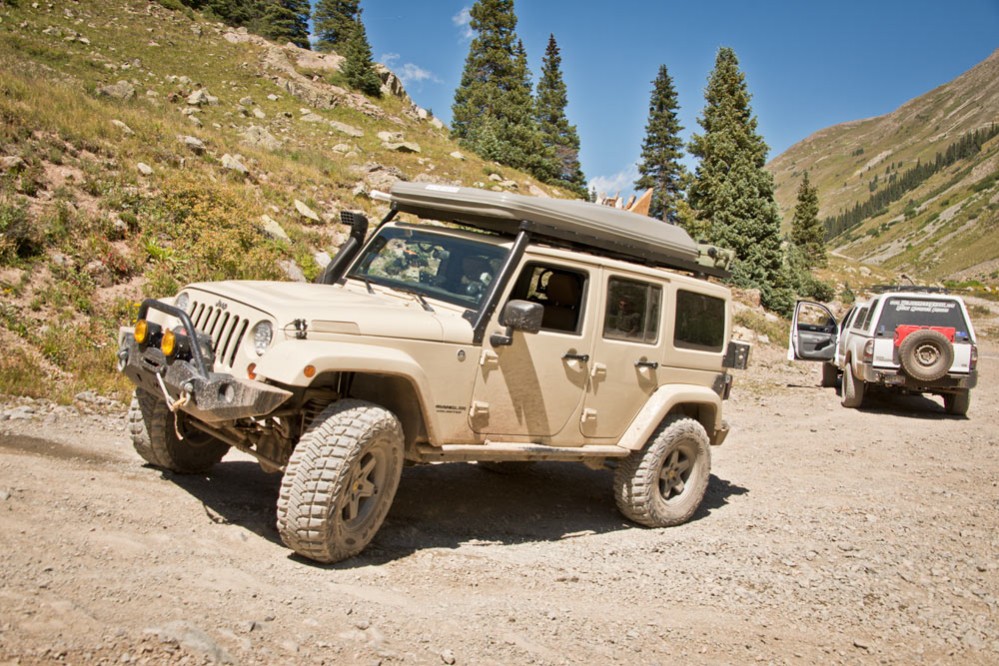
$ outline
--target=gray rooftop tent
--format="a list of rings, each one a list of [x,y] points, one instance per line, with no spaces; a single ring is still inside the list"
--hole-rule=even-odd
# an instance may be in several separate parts
[[[413,214],[423,218],[466,225],[506,235],[514,235],[524,231],[558,245],[565,245],[591,252],[642,263],[723,277],[728,275],[718,257],[723,251],[698,245],[681,227],[634,213],[584,201],[534,197],[438,184],[399,182],[391,187],[390,199],[393,210]]]

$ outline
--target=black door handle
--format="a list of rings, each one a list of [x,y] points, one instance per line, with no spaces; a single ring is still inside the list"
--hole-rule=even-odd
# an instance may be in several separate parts
[[[640,360],[634,363],[636,368],[645,368],[656,369],[659,367],[659,363],[654,361]]]
[[[584,363],[588,362],[590,358],[588,354],[579,354],[571,352],[566,352],[562,357],[563,360],[572,360],[579,361]]]

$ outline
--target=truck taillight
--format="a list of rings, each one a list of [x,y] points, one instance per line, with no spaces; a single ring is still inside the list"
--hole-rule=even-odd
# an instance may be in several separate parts
[[[874,341],[875,340],[871,339],[866,341],[863,351],[863,363],[873,363]]]
[[[969,370],[973,371],[976,369],[978,358],[978,350],[976,345],[972,345],[970,355]]]

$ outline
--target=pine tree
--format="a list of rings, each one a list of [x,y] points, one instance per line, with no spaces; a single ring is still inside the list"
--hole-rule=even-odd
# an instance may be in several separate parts
[[[797,195],[797,202],[794,212],[791,225],[791,242],[799,248],[809,268],[822,267],[826,266],[828,261],[824,241],[824,228],[818,218],[819,205],[818,200],[817,188],[811,185],[808,172],[805,170]]]
[[[652,188],[653,192],[649,216],[675,223],[680,221],[680,211],[687,179],[686,169],[681,162],[684,144],[679,134],[683,129],[678,120],[678,99],[672,80],[665,65],[661,65],[653,86],[649,107],[649,113],[639,166],[640,178],[635,181],[635,188],[643,191]]]
[[[359,6],[359,0],[317,0],[313,12],[313,24],[316,37],[316,49],[323,52],[337,51],[342,52],[356,24],[360,20],[361,10]]]
[[[560,52],[554,36],[550,35],[546,52],[542,62],[542,74],[537,87],[536,102],[536,116],[545,146],[552,152],[557,170],[556,176],[553,182],[567,188],[584,198],[588,195],[585,178],[579,160],[580,140],[575,126],[569,123],[565,111],[567,104],[567,89],[562,77]]]
[[[359,16],[354,22],[354,26],[349,32],[344,48],[344,54],[345,60],[342,68],[342,72],[351,87],[365,94],[380,98],[382,82],[375,70],[370,46],[367,39],[364,26]]]
[[[779,211],[774,199],[773,177],[764,168],[768,147],[757,131],[757,121],[751,110],[749,93],[735,54],[731,48],[724,47],[719,50],[705,93],[706,105],[698,122],[705,132],[693,136],[689,147],[690,153],[700,159],[689,192],[689,201],[698,219],[706,225],[707,237],[711,242],[736,251],[737,257],[733,270],[734,281],[741,286],[760,288],[765,307],[785,313],[793,306],[792,280],[785,268],[781,246]]]
[[[452,135],[464,146],[485,158],[527,171],[541,180],[552,179],[556,172],[554,163],[544,145],[533,114],[534,108],[526,53],[515,32],[517,20],[513,13],[513,0],[477,0],[470,11],[472,28],[477,34],[471,43],[459,86],[456,91],[453,106]]]
[[[309,27],[310,5],[308,0],[269,0],[260,19],[260,34],[277,42],[291,42],[304,49],[309,49]]]

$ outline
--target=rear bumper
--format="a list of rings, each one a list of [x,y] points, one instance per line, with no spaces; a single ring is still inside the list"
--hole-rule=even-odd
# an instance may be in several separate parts
[[[165,387],[172,400],[178,400],[186,394],[191,397],[179,408],[205,423],[214,424],[233,421],[242,418],[264,416],[272,412],[292,396],[292,392],[254,380],[237,378],[230,374],[210,372],[203,373],[191,362],[180,360],[168,361],[159,349],[151,346],[143,347],[138,344],[129,329],[123,329],[120,335],[119,352],[119,369],[138,387],[154,395],[162,395]]]
[[[910,377],[900,370],[892,368],[885,368],[875,367],[870,364],[864,363],[859,365],[858,377],[869,383],[887,387],[922,393],[962,391],[974,388],[977,383],[977,370],[966,374],[951,373],[940,379],[932,382],[921,382]]]

